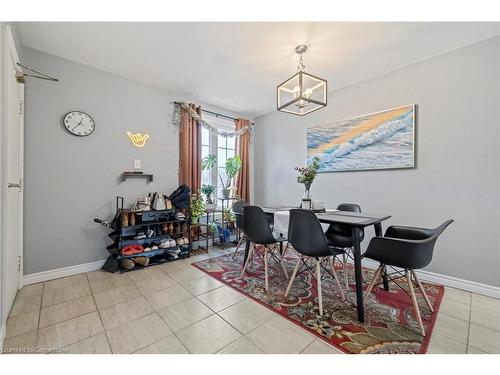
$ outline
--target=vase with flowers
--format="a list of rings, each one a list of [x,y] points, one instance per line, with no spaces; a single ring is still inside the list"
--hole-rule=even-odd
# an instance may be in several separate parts
[[[303,184],[305,189],[304,194],[302,201],[302,208],[311,209],[311,205],[310,190],[311,186],[315,179],[317,174],[320,167],[320,161],[318,157],[314,157],[311,162],[307,167],[295,167],[295,170],[299,172],[299,174],[297,177],[297,182]]]

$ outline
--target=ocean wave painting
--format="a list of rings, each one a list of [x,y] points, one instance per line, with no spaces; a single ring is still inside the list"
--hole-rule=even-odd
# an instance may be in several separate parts
[[[329,124],[312,127],[307,129],[307,150],[308,164],[314,156],[320,158],[320,167],[319,172],[346,171],[378,169],[415,168],[415,105],[408,105]]]

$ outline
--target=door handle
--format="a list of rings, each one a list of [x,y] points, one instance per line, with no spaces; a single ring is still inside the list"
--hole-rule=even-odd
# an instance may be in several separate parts
[[[8,188],[19,188],[20,190],[21,186],[19,183],[18,183],[8,183]]]

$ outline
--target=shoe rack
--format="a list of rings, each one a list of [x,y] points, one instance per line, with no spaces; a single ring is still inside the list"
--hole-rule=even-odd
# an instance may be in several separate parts
[[[172,209],[144,211],[135,212],[123,209],[123,197],[117,197],[115,218],[108,227],[112,230],[108,235],[113,243],[105,248],[110,254],[102,269],[111,272],[126,272],[189,257],[192,249],[190,234],[191,225],[189,212],[190,208],[184,209],[185,219],[176,219],[176,213],[182,210]],[[141,245],[147,251],[126,255],[122,251],[131,245]],[[160,247],[161,244],[172,240],[176,241],[174,246]],[[129,265],[134,261],[134,267],[129,269],[123,265]],[[183,239],[187,239],[187,243],[183,243]]]

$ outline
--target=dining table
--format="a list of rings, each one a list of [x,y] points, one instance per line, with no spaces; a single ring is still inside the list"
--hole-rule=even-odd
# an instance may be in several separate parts
[[[325,209],[324,211],[315,213],[319,220],[323,225],[338,224],[350,226],[352,231],[354,268],[355,272],[356,304],[358,321],[364,323],[364,317],[363,288],[361,254],[361,239],[360,241],[361,230],[372,225],[375,231],[375,236],[382,236],[382,222],[390,218],[391,215],[349,212],[330,209]],[[278,206],[276,207],[261,207],[274,223],[274,231],[286,237],[288,229],[286,218],[289,214],[290,210],[298,207],[286,206]],[[383,284],[385,290],[389,290],[387,275],[386,270],[383,270]],[[247,258],[251,242],[247,241],[245,247],[245,260]]]

